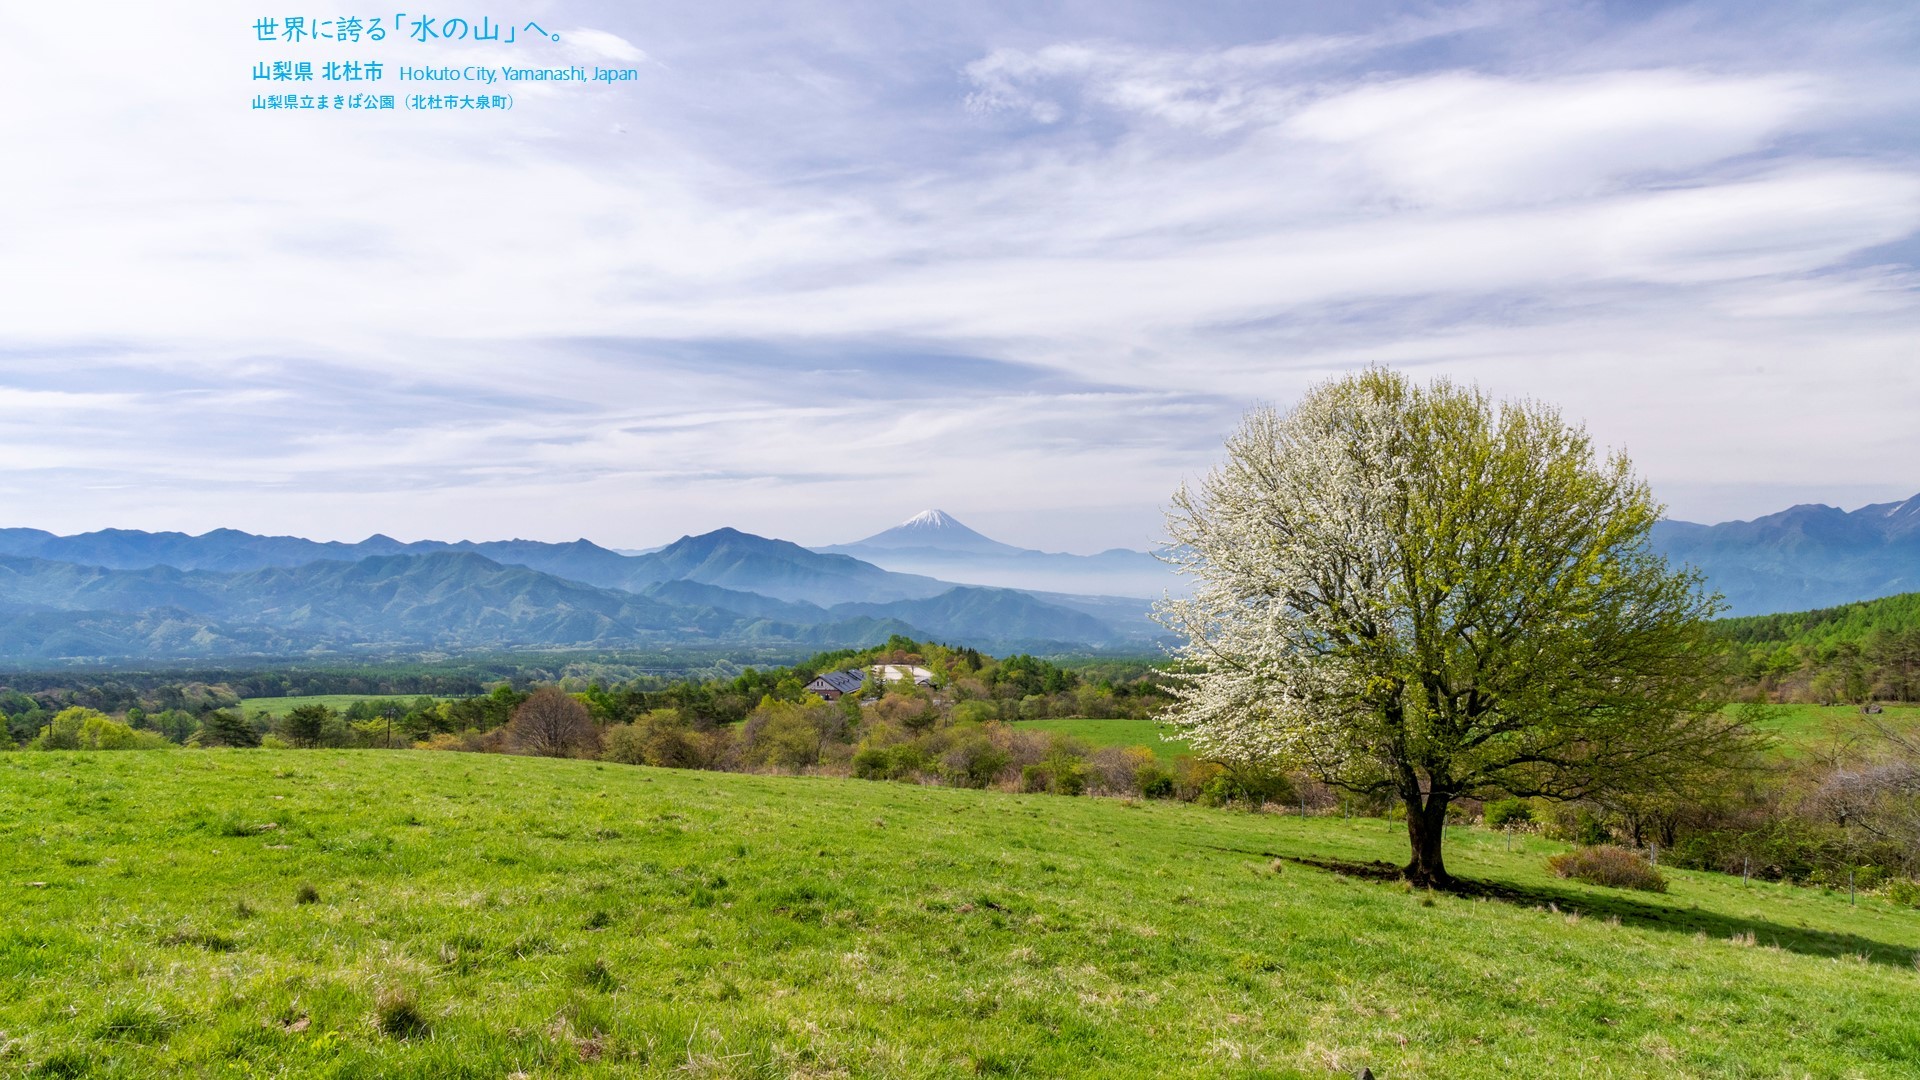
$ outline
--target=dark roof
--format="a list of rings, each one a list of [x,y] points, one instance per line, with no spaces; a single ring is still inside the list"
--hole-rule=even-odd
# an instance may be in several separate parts
[[[855,693],[862,688],[866,674],[858,669],[825,673],[817,677],[812,685],[821,683],[841,694]]]

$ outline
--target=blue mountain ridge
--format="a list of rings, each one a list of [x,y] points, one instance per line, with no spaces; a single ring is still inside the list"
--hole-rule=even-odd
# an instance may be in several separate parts
[[[1679,521],[1657,522],[1651,537],[1652,547],[1671,561],[1695,567],[1706,575],[1708,586],[1724,595],[1731,615],[1764,614],[1812,609],[1920,590],[1920,494],[1903,501],[1869,505],[1850,512],[1821,504],[1804,504],[1751,520],[1705,525]]]
[[[733,640],[831,646],[872,644],[894,633],[988,645],[1065,649],[1110,646],[1139,633],[1017,591],[958,587],[730,529],[685,538],[647,556],[622,556],[586,542],[400,543],[381,536],[359,544],[327,544],[219,530],[200,537],[117,529],[65,538],[35,530],[0,530],[0,549],[39,553],[0,555],[0,659],[155,658],[419,649],[449,650],[630,646]],[[98,556],[120,567],[62,561],[52,556]],[[290,564],[286,560],[317,553],[332,556]]]

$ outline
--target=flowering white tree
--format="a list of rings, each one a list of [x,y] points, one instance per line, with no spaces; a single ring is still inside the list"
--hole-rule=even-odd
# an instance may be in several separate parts
[[[1422,387],[1393,371],[1373,369],[1316,387],[1292,411],[1253,410],[1226,443],[1226,460],[1197,485],[1176,492],[1168,517],[1171,558],[1194,582],[1192,597],[1161,602],[1156,617],[1186,639],[1169,719],[1198,751],[1221,760],[1286,764],[1346,790],[1395,797],[1405,806],[1412,857],[1405,875],[1419,885],[1447,885],[1441,842],[1448,805],[1457,798],[1509,795],[1574,798],[1620,790],[1667,790],[1749,748],[1753,738],[1738,718],[1723,714],[1718,650],[1706,625],[1719,601],[1703,594],[1698,573],[1672,570],[1646,544],[1661,509],[1623,455],[1599,456],[1585,432],[1538,403],[1495,403],[1478,390],[1440,381]]]

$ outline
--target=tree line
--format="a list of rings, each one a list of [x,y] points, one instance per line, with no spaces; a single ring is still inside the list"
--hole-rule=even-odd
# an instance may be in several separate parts
[[[1871,702],[1920,702],[1920,592],[1818,610],[1720,620],[1715,632],[1733,647],[1743,692],[1749,699],[1789,703],[1866,705]]]

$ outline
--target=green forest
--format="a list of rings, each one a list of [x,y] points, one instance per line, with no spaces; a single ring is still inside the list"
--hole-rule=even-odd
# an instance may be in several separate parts
[[[1751,699],[1790,703],[1865,705],[1875,701],[1913,702],[1920,699],[1920,593],[1905,594],[1811,611],[1724,619],[1716,624],[1721,636],[1733,645],[1743,689]]]

